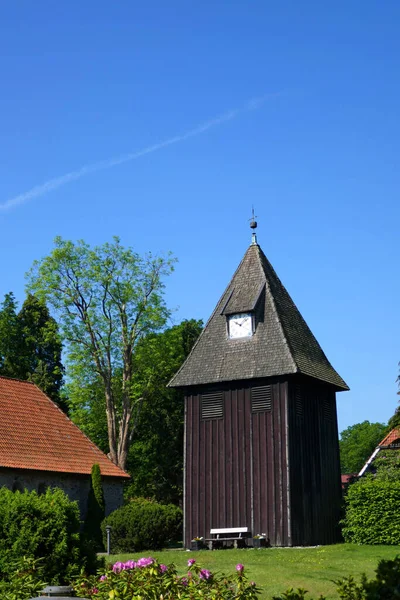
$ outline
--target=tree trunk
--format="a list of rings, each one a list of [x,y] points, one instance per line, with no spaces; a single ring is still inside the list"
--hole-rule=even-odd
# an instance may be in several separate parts
[[[124,349],[122,381],[122,415],[119,425],[118,440],[117,463],[119,467],[125,470],[130,444],[130,423],[132,415],[132,403],[130,395],[130,384],[132,380],[132,349],[131,344],[126,344]]]
[[[120,425],[118,440],[117,465],[121,468],[125,470],[128,454],[130,444],[129,427],[130,420],[131,416],[131,410],[127,411],[126,412],[124,408],[123,415]]]
[[[111,386],[108,381],[105,386],[106,413],[107,419],[108,440],[109,444],[109,454],[112,461],[118,466],[120,466],[118,462],[118,451],[117,438],[116,421],[115,406]]]

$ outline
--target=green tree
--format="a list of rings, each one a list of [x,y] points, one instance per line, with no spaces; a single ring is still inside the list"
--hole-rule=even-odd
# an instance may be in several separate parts
[[[0,374],[5,376],[32,381],[66,411],[66,407],[60,396],[60,391],[63,381],[63,368],[61,360],[62,345],[56,321],[51,317],[45,304],[33,295],[28,295],[20,311],[17,313],[17,303],[12,293],[7,293],[0,309]]]
[[[0,308],[0,374],[7,377],[22,378],[21,375],[20,361],[21,349],[18,318],[17,315],[17,303],[12,292],[6,294]]]
[[[180,503],[182,496],[183,441],[183,393],[166,387],[169,381],[185,360],[202,329],[202,321],[187,320],[160,333],[147,335],[137,344],[133,358],[134,366],[134,386],[141,391],[142,405],[136,428],[136,433],[128,454],[127,469],[132,476],[132,482],[127,491],[128,497],[137,496],[151,497],[163,502]],[[67,391],[71,418],[104,452],[108,453],[107,427],[104,395],[100,380],[81,381],[69,372],[70,380],[67,385]]]
[[[388,423],[389,429],[400,428],[400,406],[398,406],[395,411],[394,415],[390,418]],[[398,393],[400,396],[400,375],[399,375],[396,380],[398,384],[399,389]],[[400,367],[400,362],[399,365]]]
[[[144,391],[145,404],[139,418],[137,434],[129,452],[128,469],[132,477],[132,482],[127,491],[127,495],[152,497],[161,502],[180,504],[182,499],[183,469],[183,433],[184,407],[183,392],[173,389],[167,388],[167,384],[185,360],[202,330],[202,321],[186,320],[181,323],[168,329],[161,333],[149,335],[138,344],[133,358],[135,371],[135,382]]]
[[[73,364],[68,366],[68,379],[65,389],[68,400],[69,416],[73,421],[104,453],[108,454],[109,449],[106,408],[105,396],[102,382],[99,376],[95,373],[93,373],[94,378],[82,377],[79,367]]]
[[[388,424],[389,429],[392,430],[390,429],[400,428],[400,406],[398,406],[395,411],[394,415],[389,419]]]
[[[129,448],[134,435],[143,400],[140,387],[135,385],[133,355],[138,341],[146,335],[163,327],[169,315],[163,296],[163,277],[171,273],[174,261],[170,255],[166,257],[140,256],[130,248],[123,248],[118,239],[93,249],[83,241],[76,243],[56,238],[55,247],[51,254],[40,261],[35,262],[29,274],[29,289],[48,302],[58,314],[67,348],[69,364],[73,364],[78,381],[93,383],[98,378],[101,382],[105,399],[109,452],[114,463],[125,469]]]
[[[375,480],[396,481],[400,481],[400,451],[397,449],[392,449],[382,449],[377,455],[373,462],[371,469],[372,475]]]
[[[45,303],[29,293],[18,315],[18,326],[21,347],[20,364],[21,377],[35,383],[38,387],[64,410],[67,410],[65,401],[60,395],[63,379],[64,368],[61,361],[62,345],[57,323],[51,316]]]
[[[340,451],[341,467],[342,473],[357,473],[362,467],[387,432],[387,426],[382,423],[370,423],[368,420],[349,427],[341,432],[340,441]]]

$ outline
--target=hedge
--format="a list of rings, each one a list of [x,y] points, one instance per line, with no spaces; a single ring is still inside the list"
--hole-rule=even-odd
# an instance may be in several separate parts
[[[342,523],[343,527],[342,532],[346,542],[361,544],[385,544],[396,545],[400,544],[400,481],[375,480],[369,476],[349,486],[345,499],[346,505],[346,514]]]

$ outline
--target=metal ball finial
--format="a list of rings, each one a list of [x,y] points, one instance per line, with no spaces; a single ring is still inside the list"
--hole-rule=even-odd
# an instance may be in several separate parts
[[[250,223],[250,227],[252,230],[252,244],[257,244],[257,240],[255,231],[257,227],[257,223],[256,218],[257,218],[254,213],[254,207],[252,207],[252,216],[250,220],[249,218]]]

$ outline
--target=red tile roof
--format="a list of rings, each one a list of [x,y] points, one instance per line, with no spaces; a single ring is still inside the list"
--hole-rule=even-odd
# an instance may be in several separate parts
[[[341,474],[341,480],[342,486],[350,482],[353,478],[357,477],[357,473],[353,473],[349,474]]]
[[[383,446],[387,446],[393,443],[399,439],[400,437],[400,429],[392,429],[387,435],[378,445],[379,447]]]
[[[32,383],[0,377],[0,467],[4,467],[81,474],[90,474],[93,463],[98,463],[103,476],[128,477],[130,476],[117,466],[87,438],[77,426],[37,387]]]

